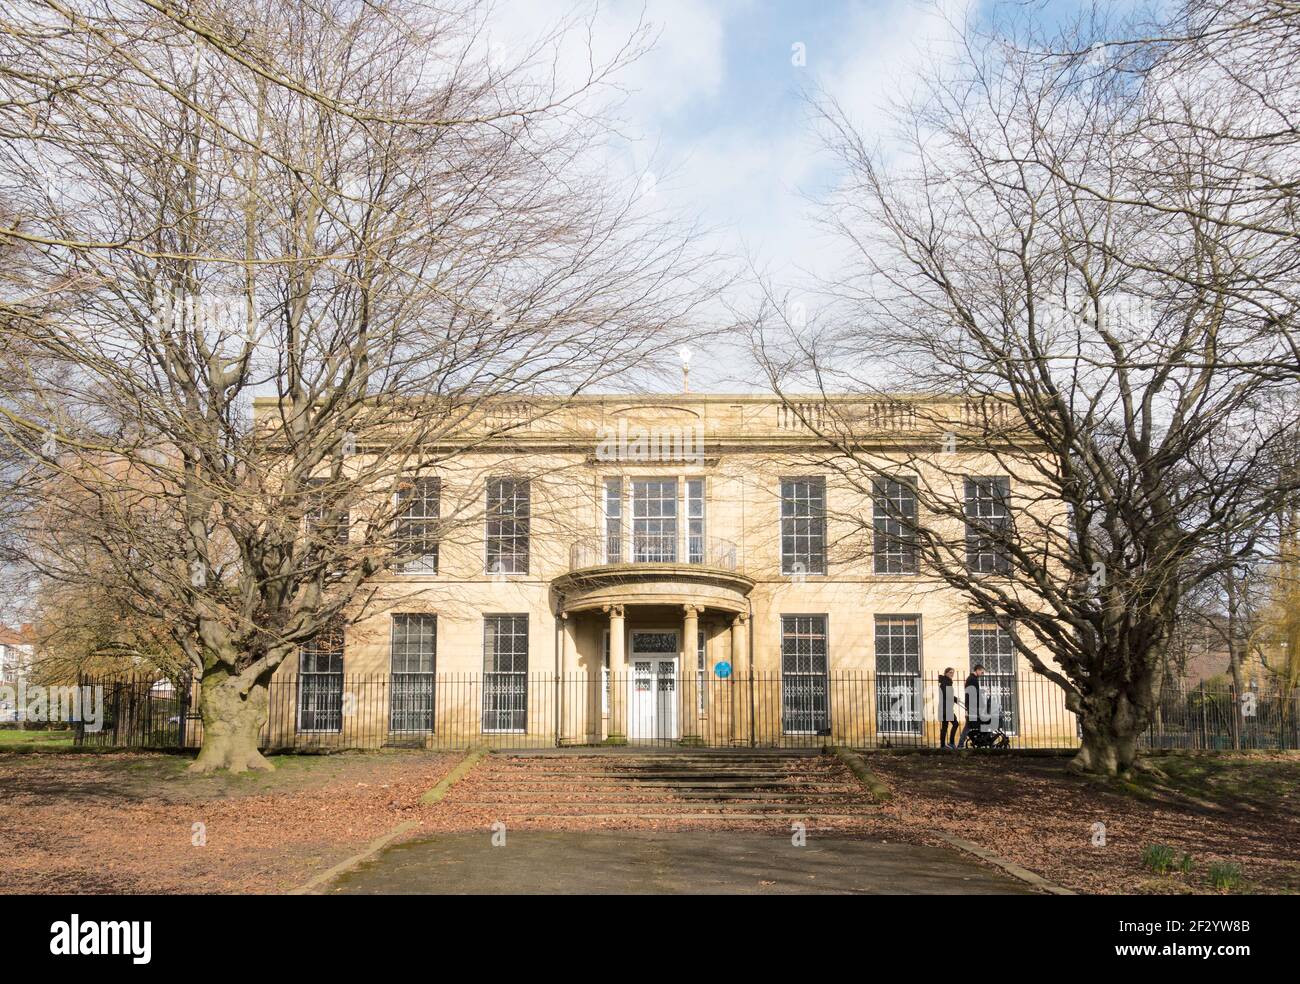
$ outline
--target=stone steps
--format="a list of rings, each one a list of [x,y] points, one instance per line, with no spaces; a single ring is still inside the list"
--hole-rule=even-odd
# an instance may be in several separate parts
[[[692,792],[759,791],[775,793],[804,794],[819,791],[832,791],[857,794],[862,788],[851,783],[841,783],[837,781],[821,783],[793,782],[788,783],[766,782],[747,783],[743,782],[702,782],[698,781],[683,783],[661,782],[646,782],[636,783],[636,787],[651,792]],[[556,781],[511,784],[512,791],[545,794],[567,790],[575,784]],[[583,788],[592,791],[614,791],[628,788],[628,783],[603,782],[583,783]]]
[[[664,773],[630,773],[580,773],[544,775],[540,777],[529,773],[515,773],[516,778],[532,781],[584,781],[614,783],[624,783],[629,781],[675,785],[693,781],[729,782],[739,785],[783,781],[793,784],[801,782],[835,779],[838,774],[829,772],[816,775],[807,780],[793,777],[785,772],[744,774],[715,772],[705,774],[693,773],[668,774]],[[511,773],[502,773],[503,777],[509,778]]]
[[[450,807],[483,812],[502,820],[558,821],[609,820],[657,822],[672,820],[723,822],[847,820],[872,818],[878,810],[870,795],[838,758],[804,751],[752,753],[706,749],[657,753],[497,753],[483,760],[470,783],[456,786],[444,801]]]
[[[870,814],[853,814],[819,811],[815,813],[788,812],[780,815],[771,813],[751,814],[738,812],[703,814],[682,812],[664,813],[583,813],[565,814],[545,813],[511,814],[506,818],[514,821],[554,821],[578,819],[596,821],[624,820],[631,819],[647,821],[721,821],[726,822],[749,821],[813,821],[840,819],[862,819]]]
[[[634,790],[603,791],[551,792],[537,794],[525,791],[502,792],[493,802],[516,803],[520,802],[582,799],[592,801],[633,799],[644,802],[671,802],[681,800],[698,800],[724,802],[746,800],[801,804],[829,802],[845,799],[855,801],[862,799],[859,793],[843,791],[817,791],[804,794],[784,794],[755,791],[693,791],[675,792],[658,797]]]

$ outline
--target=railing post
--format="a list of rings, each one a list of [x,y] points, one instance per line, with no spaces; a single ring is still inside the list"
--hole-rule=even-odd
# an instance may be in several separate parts
[[[1205,683],[1202,679],[1200,686],[1200,703],[1202,730],[1201,733],[1201,750],[1209,750],[1208,711],[1206,699]]]
[[[181,749],[185,748],[185,736],[188,713],[189,693],[189,682],[187,677],[183,676],[178,678],[180,685],[177,689],[177,711],[178,717],[177,740],[177,747]]]
[[[562,674],[557,674],[552,675],[552,683],[555,693],[553,704],[554,709],[553,747],[560,747],[561,739],[562,696],[561,691]]]
[[[74,745],[80,745],[84,744],[84,715],[79,715],[74,727]],[[79,672],[77,678],[77,685],[80,693],[84,696],[87,692],[86,687],[88,686],[85,682],[88,678]],[[15,716],[16,722],[19,718],[21,709],[15,701]]]
[[[1293,747],[1300,748],[1300,687],[1297,687],[1293,695],[1294,706],[1291,713],[1292,727]]]

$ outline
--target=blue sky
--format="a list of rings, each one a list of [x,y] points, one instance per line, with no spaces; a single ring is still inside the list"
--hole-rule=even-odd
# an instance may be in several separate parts
[[[812,219],[815,206],[807,202],[835,180],[835,171],[810,124],[804,93],[817,86],[840,101],[866,134],[888,142],[888,101],[907,94],[934,59],[943,57],[967,18],[984,19],[997,7],[993,0],[605,0],[599,5],[569,0],[500,0],[492,29],[526,37],[567,16],[592,14],[597,52],[622,42],[643,16],[659,35],[655,47],[620,77],[631,93],[620,112],[630,141],[623,150],[629,174],[648,174],[658,204],[675,213],[699,217],[714,230],[711,244],[730,254],[748,257],[784,285],[808,281],[808,274],[829,274],[838,262],[836,245],[821,235]],[[1081,0],[1046,0],[1016,6],[1048,26],[1080,10]],[[740,388],[700,360],[692,375],[710,389]],[[1131,0],[1113,0],[1107,8],[1116,12],[1133,6]],[[802,59],[795,58],[795,45],[802,45]]]

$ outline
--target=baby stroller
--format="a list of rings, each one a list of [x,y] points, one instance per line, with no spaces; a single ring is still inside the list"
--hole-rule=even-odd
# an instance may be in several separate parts
[[[971,747],[978,748],[1006,749],[1010,747],[1010,738],[1001,727],[991,731],[980,729],[971,731],[967,737],[967,742]]]
[[[967,734],[963,728],[966,743],[972,748],[999,749],[1010,749],[1010,738],[1001,726],[991,729],[982,726],[971,730]],[[966,709],[969,717],[969,709],[962,705]]]

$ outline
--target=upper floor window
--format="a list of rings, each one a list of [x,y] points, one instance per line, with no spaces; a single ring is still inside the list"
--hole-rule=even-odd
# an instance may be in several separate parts
[[[528,574],[530,522],[530,481],[508,478],[494,478],[487,482],[486,523],[486,573]]]
[[[703,563],[705,558],[705,504],[703,479],[687,479],[685,484],[686,490],[687,536],[687,562],[694,564]]]
[[[304,515],[305,527],[310,546],[322,546],[326,543],[345,544],[349,540],[350,511],[343,507],[330,492],[331,487],[330,478],[309,478],[306,483],[306,507]]]
[[[436,476],[402,480],[397,489],[396,559],[395,570],[399,573],[436,573],[438,569],[438,553],[437,522],[440,506],[440,480]]]
[[[604,557],[606,563],[637,563],[676,562],[681,557],[691,564],[704,563],[706,558],[706,517],[705,480],[701,478],[656,477],[630,479],[610,478],[604,479]],[[685,524],[679,523],[679,515],[685,515]],[[679,493],[684,491],[684,496],[679,502]],[[626,490],[628,501],[623,502]]]
[[[676,478],[632,479],[632,547],[633,559],[636,563],[659,562],[675,562],[677,558],[678,483]]]
[[[917,572],[915,525],[917,514],[917,497],[914,483],[909,478],[877,478],[873,479],[874,569],[877,574],[913,574]]]
[[[623,505],[622,501],[623,489],[622,480],[618,478],[605,479],[604,488],[605,545],[605,562],[611,564],[621,563],[623,556]]]
[[[825,479],[821,477],[783,479],[781,483],[781,569],[783,574],[825,574],[825,520],[826,506]]]
[[[1009,478],[1005,476],[969,477],[965,479],[965,493],[966,549],[968,570],[972,573],[1002,573],[1010,570],[1010,559],[1007,549],[1007,540],[1011,527]]]

